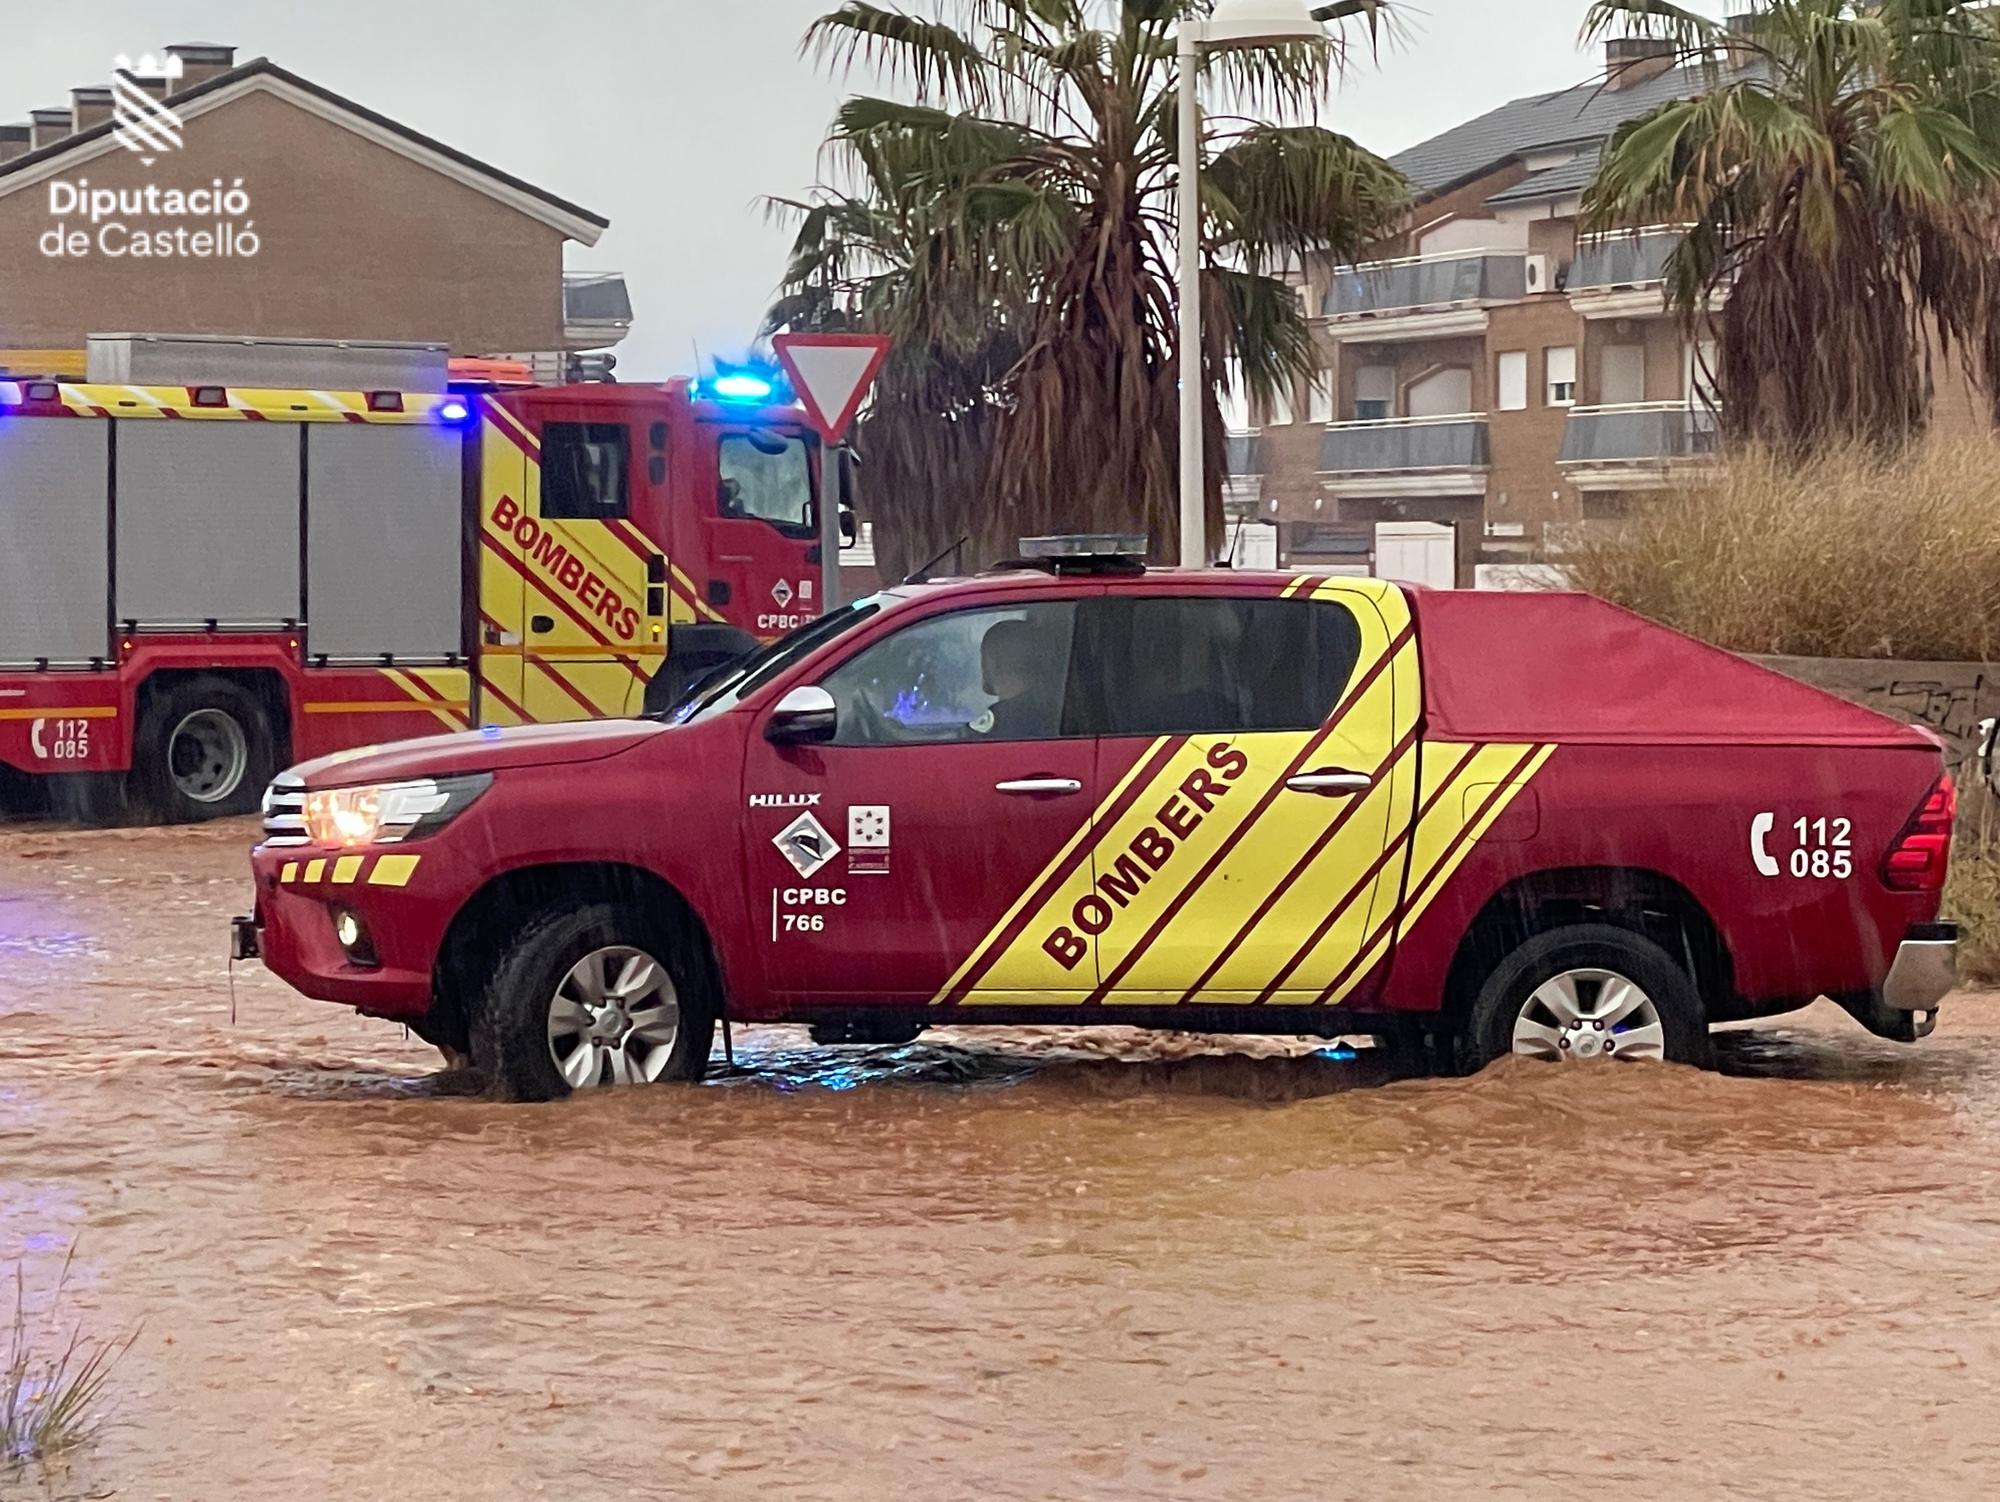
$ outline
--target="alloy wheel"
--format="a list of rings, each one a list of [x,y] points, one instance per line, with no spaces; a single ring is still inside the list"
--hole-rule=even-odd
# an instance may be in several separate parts
[[[1641,987],[1626,977],[1605,969],[1581,968],[1562,972],[1538,985],[1521,1006],[1513,1028],[1511,1050],[1515,1055],[1579,1063],[1626,1059],[1660,1061],[1666,1057],[1665,1033],[1658,1007]]]
[[[615,945],[595,949],[578,960],[564,976],[548,1006],[547,1035],[550,1058],[572,1090],[656,1082],[667,1069],[680,1029],[680,1008],[676,988],[664,965],[643,950],[629,946]]]

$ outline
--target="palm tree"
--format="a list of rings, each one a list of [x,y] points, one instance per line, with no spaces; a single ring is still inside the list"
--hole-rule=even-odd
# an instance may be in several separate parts
[[[846,181],[780,207],[800,223],[773,325],[863,327],[893,335],[898,351],[863,437],[867,495],[889,570],[969,535],[969,564],[1012,551],[1017,536],[1056,530],[1143,531],[1162,554],[1175,538],[1178,362],[1174,291],[1177,26],[1209,0],[937,0],[937,20],[854,0],[815,22],[805,43],[834,68],[873,67],[907,97],[855,96],[840,108],[827,144]],[[1203,204],[1206,424],[1211,539],[1219,535],[1223,439],[1216,388],[1233,366],[1256,398],[1297,383],[1317,364],[1305,314],[1283,273],[1317,250],[1351,255],[1396,224],[1407,188],[1394,169],[1347,138],[1320,127],[1209,113],[1204,130]],[[1342,70],[1347,46],[1329,41],[1226,56],[1213,70],[1241,108],[1307,118]],[[1381,0],[1345,0],[1322,9],[1328,20],[1353,19],[1372,46],[1382,23]]]
[[[1774,0],[1728,27],[1663,0],[1595,0],[1583,28],[1592,41],[1613,32],[1672,39],[1682,64],[1703,70],[1703,90],[1626,122],[1613,134],[1583,206],[1585,228],[1688,225],[1667,269],[1668,302],[1691,327],[1713,318],[1721,338],[1716,386],[1726,432],[1798,451],[1834,438],[1894,449],[1923,428],[1932,404],[1932,353],[1958,353],[1972,379],[1991,392],[2000,360],[1989,310],[2000,165],[2000,41],[1979,0]]]

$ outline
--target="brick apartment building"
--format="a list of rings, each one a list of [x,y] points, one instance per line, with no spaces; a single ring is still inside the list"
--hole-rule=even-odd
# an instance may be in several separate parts
[[[1458,582],[1471,583],[1478,563],[1528,560],[1550,530],[1618,509],[1714,452],[1713,418],[1695,392],[1697,358],[1664,304],[1660,275],[1677,237],[1668,229],[1602,238],[1578,236],[1579,203],[1607,138],[1620,122],[1700,87],[1700,75],[1674,68],[1667,47],[1637,39],[1612,42],[1607,79],[1510,102],[1393,157],[1417,195],[1405,229],[1362,265],[1309,264],[1302,284],[1323,360],[1321,379],[1259,418],[1232,450],[1232,493],[1239,509],[1275,522],[1286,562],[1360,566],[1370,561],[1378,522],[1429,522],[1453,527]]]
[[[261,58],[238,66],[232,47],[185,43],[122,78],[178,118],[179,142],[115,129],[111,60],[102,83],[73,89],[65,105],[32,110],[26,124],[0,125],[0,249],[9,270],[0,281],[0,367],[46,365],[82,350],[88,334],[125,331],[413,341],[447,344],[454,355],[535,357],[544,369],[579,351],[608,349],[628,331],[632,313],[622,277],[564,272],[565,247],[596,244],[608,220]]]
[[[1276,410],[1250,414],[1231,439],[1230,511],[1277,524],[1275,542],[1287,564],[1366,569],[1373,561],[1379,522],[1428,523],[1451,527],[1457,583],[1475,583],[1480,565],[1526,563],[1581,524],[1618,516],[1692,467],[1716,462],[1714,405],[1702,391],[1706,364],[1664,304],[1662,269],[1678,238],[1670,227],[1595,237],[1578,234],[1579,204],[1610,134],[1621,122],[1703,87],[1700,71],[1676,69],[1667,44],[1632,37],[1609,42],[1604,76],[1559,93],[1516,99],[1393,157],[1417,199],[1405,229],[1362,265],[1309,264],[1302,282],[1324,365],[1321,379]],[[1941,369],[1940,421],[1970,420],[1964,386]]]

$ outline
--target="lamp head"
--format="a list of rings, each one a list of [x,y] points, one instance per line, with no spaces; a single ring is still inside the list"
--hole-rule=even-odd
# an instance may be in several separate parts
[[[1202,26],[1202,42],[1210,49],[1219,50],[1251,48],[1325,39],[1326,34],[1320,22],[1314,20],[1308,0],[1218,0],[1210,16]]]

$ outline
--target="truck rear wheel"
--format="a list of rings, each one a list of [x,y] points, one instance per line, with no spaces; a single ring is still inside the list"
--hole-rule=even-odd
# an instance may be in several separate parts
[[[687,945],[636,908],[599,902],[532,918],[502,951],[478,1004],[471,1031],[472,1059],[491,1089],[511,1100],[544,1101],[614,1085],[699,1080],[706,1071],[713,1040],[715,1006]]]
[[[204,676],[173,683],[149,697],[139,717],[130,784],[139,813],[161,823],[185,823],[256,812],[264,789],[277,771],[276,739],[265,707],[244,686],[225,678]]]
[[[1577,1064],[1649,1061],[1701,1064],[1708,1055],[1706,1017],[1692,977],[1663,949],[1645,936],[1607,924],[1578,924],[1534,936],[1505,957],[1487,978],[1470,1010],[1462,1038],[1466,1063],[1475,1070],[1507,1054]]]

